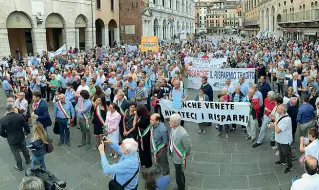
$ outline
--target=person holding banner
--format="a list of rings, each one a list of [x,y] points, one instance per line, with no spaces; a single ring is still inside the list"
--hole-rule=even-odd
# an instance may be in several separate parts
[[[70,132],[69,128],[72,120],[74,118],[75,112],[72,104],[70,101],[66,100],[66,98],[64,94],[60,94],[59,97],[59,101],[54,104],[54,116],[57,121],[58,121],[60,129],[60,140],[57,146],[61,146],[65,141],[67,145],[67,146],[71,146],[70,139]]]
[[[253,97],[254,93],[254,90],[251,89],[248,91],[248,95],[245,97],[244,102],[249,102],[250,104],[250,113],[249,122],[246,128],[248,136],[247,135],[246,140],[250,140],[251,143],[255,141],[257,133],[257,121],[260,107],[258,99]]]
[[[190,153],[192,145],[191,144],[190,138],[186,130],[180,125],[181,123],[181,116],[178,114],[173,114],[170,116],[170,120],[169,122],[171,129],[169,145],[170,154],[175,167],[175,172],[176,182],[178,187],[176,188],[179,190],[185,190],[185,177],[184,172],[186,168],[186,160]]]
[[[204,93],[204,88],[200,88],[199,90],[199,94],[195,97],[195,101],[209,101],[209,97]],[[205,122],[201,123],[199,123],[199,129],[198,133],[201,134],[201,133],[206,134],[206,132],[205,127],[206,129],[207,123]]]
[[[75,108],[75,109],[77,113],[78,121],[81,131],[82,135],[82,139],[80,145],[79,143],[78,147],[82,147],[86,145],[87,144],[86,150],[89,150],[91,147],[91,138],[89,122],[89,117],[92,104],[90,100],[89,99],[90,95],[88,91],[86,90],[82,90],[80,93],[80,98],[79,96],[78,102]]]
[[[202,81],[201,79],[202,84],[200,88],[203,89],[204,94],[208,96],[209,100],[207,101],[213,101],[213,91],[211,86],[208,82],[208,77],[206,76],[202,76]]]
[[[186,100],[188,96],[185,90],[180,88],[180,85],[181,83],[178,79],[174,81],[174,86],[170,94],[169,98],[172,102],[172,107],[175,109],[181,109],[182,105],[182,102],[186,101]],[[182,119],[181,124],[181,126],[184,126],[184,122]]]

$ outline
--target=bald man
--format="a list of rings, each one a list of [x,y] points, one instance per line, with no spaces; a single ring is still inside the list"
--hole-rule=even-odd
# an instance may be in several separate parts
[[[7,98],[7,102],[9,102],[14,103],[14,99],[12,97],[8,97],[10,98]],[[18,109],[15,107],[13,108],[15,109],[14,112],[17,113],[18,113]],[[7,112],[3,115],[6,116],[8,112]]]
[[[318,165],[318,160],[312,156],[307,156],[305,160],[305,169],[306,173],[302,175],[301,179],[299,179],[294,182],[293,183],[290,190],[318,190],[319,188],[319,184]]]
[[[168,160],[167,153],[167,149],[169,140],[168,133],[166,126],[161,122],[161,118],[159,114],[157,113],[156,113],[151,116],[150,121],[150,131],[152,135],[151,136],[151,148],[152,154],[154,157],[155,172],[158,173],[162,172],[163,176],[169,175],[170,173]]]

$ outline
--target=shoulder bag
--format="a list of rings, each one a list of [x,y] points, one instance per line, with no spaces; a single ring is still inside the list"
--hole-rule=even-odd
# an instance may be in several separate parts
[[[125,188],[133,179],[138,173],[139,172],[139,168],[138,168],[134,175],[133,176],[133,177],[128,180],[125,184],[121,185],[116,181],[116,176],[115,174],[114,179],[109,182],[109,190],[124,190]]]

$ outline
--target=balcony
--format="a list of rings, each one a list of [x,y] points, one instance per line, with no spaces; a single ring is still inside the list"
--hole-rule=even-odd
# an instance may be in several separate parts
[[[258,20],[252,20],[250,21],[244,21],[243,24],[245,26],[249,26],[256,25],[260,24],[258,22]]]
[[[291,23],[308,22],[313,22],[319,20],[319,9],[315,9],[313,10],[309,10],[292,13],[284,14],[280,16],[282,17],[277,17],[277,20],[278,24]]]

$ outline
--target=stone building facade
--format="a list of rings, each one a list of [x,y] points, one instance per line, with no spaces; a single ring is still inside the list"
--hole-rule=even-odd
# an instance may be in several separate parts
[[[141,36],[157,36],[159,40],[170,40],[182,33],[195,33],[195,22],[194,7],[195,5],[194,0],[120,0],[120,32],[121,40],[125,43],[134,43],[140,44]]]
[[[95,42],[95,31],[94,27],[95,15],[95,1],[89,0],[66,0],[62,1],[58,0],[0,0],[1,11],[0,26],[0,56],[15,55],[18,48],[21,54],[32,53],[40,53],[43,51],[54,51],[64,44],[68,47],[75,47],[83,49],[92,46]]]

